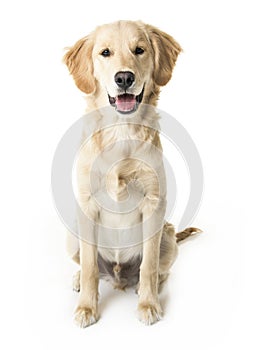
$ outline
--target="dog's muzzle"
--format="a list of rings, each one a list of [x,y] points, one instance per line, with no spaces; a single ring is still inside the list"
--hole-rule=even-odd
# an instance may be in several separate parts
[[[120,113],[125,114],[129,114],[135,112],[138,108],[139,104],[142,102],[144,91],[144,87],[139,95],[135,95],[127,93],[125,93],[115,96],[117,97],[112,97],[108,94],[109,101],[112,107],[113,106]]]

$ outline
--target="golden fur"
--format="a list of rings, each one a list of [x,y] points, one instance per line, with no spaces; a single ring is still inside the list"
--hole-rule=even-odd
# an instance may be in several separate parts
[[[143,103],[156,105],[159,93],[160,87],[166,85],[171,78],[173,69],[178,56],[181,51],[180,45],[169,35],[150,25],[144,24],[140,22],[122,21],[108,25],[104,25],[99,27],[89,35],[79,40],[65,55],[64,60],[71,73],[78,88],[87,94],[92,94],[87,97],[88,109],[95,109],[109,104],[105,95],[105,89],[100,82],[110,85],[113,77],[116,72],[127,68],[136,72],[141,81],[147,78],[148,82],[145,92]],[[111,60],[110,66],[99,54],[106,47],[111,46],[115,53]],[[147,49],[147,54],[140,61],[134,60],[133,50],[136,46],[141,46]]]
[[[134,282],[139,271],[138,293],[139,297],[138,311],[140,320],[147,324],[152,324],[160,318],[162,313],[158,298],[158,287],[166,278],[177,253],[176,236],[172,225],[164,222],[165,202],[165,192],[160,194],[158,180],[154,170],[140,159],[155,158],[157,165],[163,169],[160,138],[157,129],[157,115],[145,106],[147,105],[156,106],[160,90],[171,78],[173,69],[181,47],[171,36],[150,25],[140,22],[120,21],[115,23],[101,26],[89,35],[81,39],[66,53],[64,60],[78,88],[86,94],[88,111],[93,111],[95,124],[93,136],[82,147],[77,158],[77,176],[80,207],[91,220],[84,228],[80,222],[80,229],[94,236],[97,222],[116,228],[124,227],[129,223],[136,224],[140,221],[145,224],[146,220],[154,212],[158,213],[159,229],[153,237],[131,247],[106,249],[81,239],[78,246],[74,244],[75,236],[69,236],[69,251],[75,261],[81,265],[81,271],[74,277],[74,289],[80,291],[78,304],[75,314],[75,321],[79,326],[84,327],[91,325],[98,319],[98,283],[101,272],[99,264],[103,264],[103,271],[110,271],[111,279],[115,287],[122,289]],[[120,152],[122,160],[112,166],[106,177],[107,191],[116,202],[125,200],[128,195],[127,187],[131,182],[135,183],[134,188],[145,197],[136,211],[130,214],[108,213],[98,205],[91,191],[90,180],[93,165],[99,155],[110,145],[112,154]],[[118,72],[132,72],[135,78],[135,83],[127,89],[129,93],[137,97],[144,88],[142,104],[135,112],[142,119],[140,124],[121,124],[119,115],[112,109],[113,119],[117,122],[106,129],[100,129],[103,119],[100,108],[109,105],[109,95],[114,99],[120,93],[114,77]],[[140,140],[140,145],[125,144],[123,148],[115,147],[117,142],[128,140]],[[132,263],[138,265],[131,282],[131,268],[124,273],[125,267]],[[192,230],[184,235],[179,235],[178,240],[183,239],[196,230]],[[136,54],[137,48],[142,48],[142,54]],[[105,50],[108,57],[102,56]],[[85,128],[83,137],[87,137]],[[93,173],[94,179],[98,175]],[[107,159],[109,165],[111,160]]]

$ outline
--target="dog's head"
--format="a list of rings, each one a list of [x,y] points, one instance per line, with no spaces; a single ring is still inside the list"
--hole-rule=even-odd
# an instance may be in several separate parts
[[[100,101],[98,107],[102,107],[108,103],[114,107],[119,113],[126,114],[131,113],[138,109],[140,103],[155,104],[156,100],[155,92],[158,92],[160,86],[164,86],[170,80],[175,63],[181,48],[179,44],[169,35],[152,26],[141,23],[143,22],[120,21],[115,23],[101,26],[97,28],[94,32],[78,41],[65,55],[64,60],[68,67],[73,77],[78,88],[87,94],[93,94],[96,100]]]

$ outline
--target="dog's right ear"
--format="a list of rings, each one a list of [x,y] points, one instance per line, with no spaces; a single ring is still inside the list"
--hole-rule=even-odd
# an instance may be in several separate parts
[[[92,56],[93,44],[91,39],[87,36],[79,40],[73,47],[69,48],[63,59],[64,62],[67,66],[70,72],[73,77],[76,84],[79,89],[87,94],[90,94],[94,92],[96,87],[96,83],[95,79],[93,75],[93,67]]]

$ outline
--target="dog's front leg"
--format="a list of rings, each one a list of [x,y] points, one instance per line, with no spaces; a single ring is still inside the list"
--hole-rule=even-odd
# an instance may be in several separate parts
[[[86,235],[82,240],[82,235],[81,233],[80,246],[80,264],[81,268],[80,277],[80,293],[79,298],[78,305],[75,312],[75,321],[77,325],[83,328],[89,326],[97,321],[98,317],[98,289],[99,273],[97,261],[96,229],[96,224],[89,220],[85,220],[88,221],[85,225],[83,224],[81,228]],[[88,242],[86,240],[89,236],[94,238]]]
[[[144,239],[143,244],[143,255],[140,272],[139,301],[138,307],[139,319],[147,325],[153,324],[161,318],[162,312],[158,297],[158,283],[159,269],[160,247],[162,234],[163,216],[165,204],[162,201],[152,216],[152,211],[154,206],[150,204],[146,206],[143,211],[143,229],[144,233],[143,235]],[[148,239],[146,235],[149,231],[151,238]],[[157,211],[161,211],[161,213],[157,213]],[[155,230],[155,233],[152,231]]]

